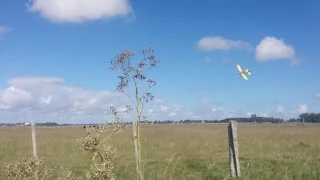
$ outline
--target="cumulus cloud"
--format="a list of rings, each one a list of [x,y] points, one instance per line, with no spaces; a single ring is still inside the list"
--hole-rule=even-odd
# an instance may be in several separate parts
[[[293,64],[297,62],[297,58],[295,56],[295,52],[294,48],[290,45],[285,44],[285,43],[283,39],[278,39],[275,37],[271,36],[266,36],[265,38],[261,40],[259,44],[256,46],[256,50],[255,57],[258,62],[264,62],[272,60],[286,59],[291,60]]]
[[[165,101],[163,99],[159,98],[154,98],[153,101],[155,104],[160,105],[165,104]]]
[[[306,104],[299,104],[297,109],[291,112],[291,115],[297,115],[301,114],[309,112],[308,111],[308,105]]]
[[[268,117],[268,114],[264,113],[263,113],[259,115],[263,117]]]
[[[279,113],[283,113],[284,112],[284,108],[280,105],[279,104],[277,111]]]
[[[0,38],[2,36],[9,31],[10,31],[10,28],[9,28],[5,26],[0,26]]]
[[[275,110],[267,111],[265,112],[267,113],[269,117],[280,118],[284,119],[285,120],[289,120],[291,118],[298,118],[300,114],[305,113],[307,113],[309,109],[309,106],[306,104],[299,104],[296,109],[292,110],[285,109],[283,106],[279,105]]]
[[[299,105],[299,107],[297,111],[299,114],[306,113],[308,112],[308,105],[304,104],[300,104],[302,105]]]
[[[248,43],[240,40],[234,40],[226,39],[220,36],[208,37],[210,36],[200,39],[200,40],[198,43],[198,49],[205,51],[220,50],[240,49],[250,49],[251,47],[252,46]]]
[[[211,104],[212,102],[212,100],[208,98],[201,98],[200,100],[201,104]]]
[[[30,0],[27,6],[28,10],[32,12],[39,12],[43,17],[48,19],[51,21],[56,22],[79,23],[90,20],[96,20],[113,18],[118,17],[122,17],[134,13],[130,5],[128,0],[67,0]]]
[[[32,98],[30,93],[24,90],[22,90],[18,89],[13,86],[1,91],[0,92],[0,109],[7,110],[18,109],[21,107],[23,107],[29,105],[31,102]]]
[[[320,98],[320,93],[317,93],[315,94],[314,95],[315,98]]]
[[[21,78],[15,78],[8,81],[10,87],[0,90],[0,113],[11,114],[16,113],[21,114],[30,113],[35,115],[44,114],[52,114],[56,117],[58,115],[71,118],[77,118],[81,121],[89,114],[98,114],[102,117],[105,111],[107,111],[110,105],[114,105],[115,107],[123,109],[125,105],[130,104],[130,102],[126,96],[117,92],[103,91],[90,91],[82,88],[69,86],[65,85],[63,79],[52,77],[23,77]]]
[[[150,121],[159,120],[175,120],[186,119],[186,109],[184,106],[178,105],[159,105],[161,106],[156,105],[151,108],[147,109],[148,110],[143,112],[146,113],[143,115],[146,115],[148,120]]]
[[[236,113],[236,112],[230,109],[226,109],[219,107],[215,107],[210,101],[206,101],[209,99],[203,98],[200,100],[205,100],[205,102],[200,102],[200,105],[194,108],[188,118],[191,119],[198,119],[215,120],[213,119],[221,120],[226,118],[230,118],[238,116],[241,116],[240,113]]]
[[[161,105],[160,107],[161,111],[166,112],[169,108],[170,107],[164,106]]]

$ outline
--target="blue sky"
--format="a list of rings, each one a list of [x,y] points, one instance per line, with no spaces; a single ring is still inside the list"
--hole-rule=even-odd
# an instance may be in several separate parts
[[[156,55],[162,62],[149,75],[158,82],[151,93],[162,103],[151,104],[148,112],[153,113],[154,118],[169,118],[173,119],[190,118],[222,119],[227,117],[246,116],[253,112],[259,115],[288,118],[295,117],[301,112],[316,112],[320,107],[320,59],[320,13],[318,9],[320,2],[315,0],[304,1],[300,0],[290,1],[249,1],[245,3],[237,1],[204,1],[200,2],[190,1],[134,1],[98,0],[73,2],[69,0],[31,0],[27,6],[28,1],[13,1],[5,0],[0,2],[0,103],[0,111],[5,120],[10,119],[18,112],[29,112],[37,119],[39,112],[33,112],[29,107],[39,105],[39,99],[50,96],[52,101],[47,103],[48,107],[46,118],[68,117],[75,112],[75,102],[81,102],[79,97],[72,97],[68,105],[62,106],[69,108],[68,112],[55,112],[54,98],[63,98],[56,90],[65,87],[81,87],[84,94],[110,91],[114,91],[117,84],[116,73],[109,70],[110,59],[125,49],[136,51],[150,45],[154,47]],[[73,117],[74,121],[88,121],[80,116],[91,117],[90,121],[99,121],[96,115],[104,111],[101,106],[96,109],[80,109],[83,114]],[[243,69],[249,68],[252,73],[247,82],[237,75],[236,64],[240,64]],[[108,96],[100,104],[107,104],[115,100]],[[39,87],[53,88],[45,91]],[[19,120],[24,120],[22,114]]]

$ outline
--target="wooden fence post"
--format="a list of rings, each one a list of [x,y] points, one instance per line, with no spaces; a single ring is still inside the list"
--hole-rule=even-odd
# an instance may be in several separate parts
[[[230,173],[232,178],[233,177],[240,177],[240,166],[238,153],[238,149],[237,132],[237,121],[235,121],[231,120],[230,122],[229,120],[228,131],[229,150],[229,151]]]
[[[35,124],[33,120],[31,121],[31,125],[32,141],[33,153],[34,157],[38,160],[37,147],[36,143],[36,139]],[[39,172],[35,171],[35,179],[38,180],[38,173]]]
[[[31,130],[32,136],[32,140],[33,154],[35,158],[39,158],[37,156],[37,150],[36,139],[35,124],[33,120],[31,123]]]

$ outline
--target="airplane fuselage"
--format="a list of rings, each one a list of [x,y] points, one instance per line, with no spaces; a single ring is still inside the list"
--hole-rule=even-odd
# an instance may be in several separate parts
[[[241,76],[242,74],[246,74],[251,75],[249,70],[245,70],[245,71],[238,72],[240,71],[236,72]]]
[[[241,72],[236,72],[241,75],[242,74],[248,74],[248,72],[243,71]]]

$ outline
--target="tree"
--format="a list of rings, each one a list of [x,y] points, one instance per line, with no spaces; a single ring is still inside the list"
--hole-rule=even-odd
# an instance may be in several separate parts
[[[303,113],[299,115],[299,121],[303,121],[309,123],[319,123],[320,121],[320,113]]]
[[[135,154],[136,164],[136,172],[138,180],[143,180],[143,174],[141,165],[142,161],[141,154],[141,146],[140,141],[141,137],[140,130],[140,122],[144,104],[148,103],[148,101],[153,99],[153,97],[149,91],[151,87],[155,86],[156,82],[145,75],[146,71],[145,68],[149,70],[156,66],[160,61],[158,61],[154,54],[154,51],[152,47],[148,47],[140,51],[143,56],[142,60],[138,62],[135,66],[132,63],[131,58],[136,54],[129,50],[125,50],[121,53],[116,55],[116,57],[111,60],[111,65],[110,69],[115,70],[119,70],[121,74],[119,77],[118,75],[119,83],[116,90],[125,94],[131,99],[133,103],[136,110],[136,118],[133,122],[133,138]],[[123,91],[133,83],[134,90],[133,98]],[[148,84],[146,91],[141,94],[141,89],[140,82],[144,82]],[[127,109],[134,110],[128,104]]]
[[[257,114],[253,114],[252,116],[251,114],[251,117],[256,124],[256,122],[257,116],[255,115]]]

